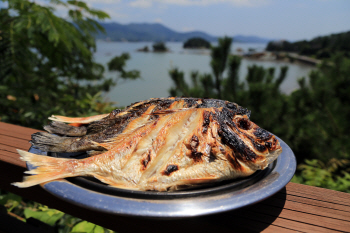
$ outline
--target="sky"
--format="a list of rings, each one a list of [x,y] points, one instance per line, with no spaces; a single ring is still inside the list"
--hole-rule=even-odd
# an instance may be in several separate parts
[[[205,32],[211,35],[220,37],[227,36],[243,35],[250,36],[257,36],[269,39],[282,39],[291,41],[308,40],[320,36],[343,32],[350,31],[350,0],[83,0],[90,7],[107,12],[112,17],[105,22],[116,22],[124,24],[133,23],[160,23],[167,27],[178,32],[199,31]],[[56,14],[63,16],[67,11],[61,12],[62,9],[57,9]],[[30,0],[40,4],[49,0]],[[0,2],[0,7],[6,7],[6,4]]]
[[[160,23],[178,32],[184,32],[198,30],[216,36],[253,35],[273,39],[285,39],[291,41],[301,40],[305,39],[308,40],[318,36],[326,35],[339,32],[350,31],[350,0],[131,0],[127,1],[121,0],[85,0],[89,6],[107,12],[111,18],[106,22],[116,22],[124,24],[133,23]]]

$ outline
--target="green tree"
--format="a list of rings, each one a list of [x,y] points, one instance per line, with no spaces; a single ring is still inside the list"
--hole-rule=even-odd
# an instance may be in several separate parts
[[[115,83],[118,84],[120,83],[120,79],[121,80],[124,82],[130,80],[134,80],[140,78],[140,72],[137,70],[125,71],[126,61],[130,59],[130,55],[127,53],[123,53],[119,56],[117,56],[112,59],[108,63],[108,70],[111,71],[115,71],[119,73],[115,79]]]
[[[123,54],[112,59],[108,65],[108,70],[119,72],[115,78],[105,78],[104,73],[104,66],[93,61],[93,54],[96,48],[94,34],[104,29],[95,21],[109,18],[107,14],[101,11],[89,8],[83,1],[68,1],[52,0],[43,5],[27,0],[1,0],[5,7],[0,10],[0,121],[8,122],[41,129],[48,116],[55,114],[75,116],[90,115],[108,112],[114,108],[111,103],[105,102],[102,97],[101,93],[108,90],[120,80],[134,79],[139,78],[139,72],[134,70],[130,71],[125,70],[126,61],[130,58],[128,54]],[[31,201],[24,200],[20,197],[0,189],[0,204],[20,220],[25,221],[29,218],[35,218],[51,226],[53,231],[62,232],[78,231],[91,232],[111,232],[101,227]],[[59,17],[53,13],[57,5],[66,9],[68,17],[64,18]]]
[[[273,41],[269,42],[266,48],[267,51],[273,51],[278,52],[282,51],[289,52],[295,52],[304,55],[311,56],[315,57],[319,59],[327,59],[331,58],[334,54],[338,52],[342,52],[343,56],[350,57],[350,46],[348,42],[350,38],[350,31],[344,32],[330,35],[317,37],[307,41],[306,40],[293,42],[283,41]]]
[[[184,73],[176,68],[169,71],[170,76],[173,81],[175,86],[170,89],[170,94],[174,96],[181,96],[204,97],[223,99],[237,103],[252,110],[252,120],[257,123],[262,127],[267,129],[277,134],[283,133],[284,128],[276,127],[277,123],[282,121],[284,116],[284,110],[287,106],[286,96],[280,91],[280,87],[286,76],[288,68],[283,66],[278,76],[276,77],[274,68],[267,69],[255,65],[248,68],[248,73],[245,81],[241,81],[238,74],[241,61],[241,58],[230,54],[230,48],[232,41],[231,37],[219,38],[218,46],[212,48],[211,55],[212,59],[210,63],[212,68],[213,74],[200,74],[197,72],[191,72],[191,85],[185,82]]]
[[[219,38],[218,42],[218,46],[212,47],[211,52],[211,57],[212,59],[210,64],[214,75],[214,80],[215,86],[217,93],[217,98],[221,99],[222,97],[221,88],[222,90],[222,84],[223,74],[226,68],[227,64],[227,60],[229,56],[231,46],[232,42],[232,38],[226,37],[222,38]]]
[[[332,158],[350,159],[350,154],[349,135],[350,125],[347,120],[350,119],[350,97],[348,93],[350,93],[350,59],[345,58],[342,54],[338,54],[330,61],[325,61],[318,69],[311,72],[309,76],[309,83],[304,79],[299,80],[300,87],[297,91],[293,92],[289,98],[289,107],[286,113],[288,117],[288,124],[292,125],[288,131],[286,137],[294,150],[297,151],[300,158],[316,158],[321,160],[325,163]]]
[[[226,37],[222,38],[219,38],[219,45],[211,48],[211,57],[212,59],[210,64],[211,66],[213,75],[211,74],[200,74],[197,72],[192,72],[191,77],[192,83],[192,87],[186,83],[184,77],[184,73],[175,68],[169,71],[170,76],[176,86],[170,89],[170,94],[180,96],[204,97],[213,98],[217,98],[221,99],[223,95],[222,92],[223,87],[223,83],[227,78],[224,77],[224,73],[228,65],[228,59],[230,62],[229,66],[235,66],[230,64],[237,61],[235,57],[229,54],[232,41],[232,38]],[[229,75],[232,75],[237,71],[232,71],[233,73]]]
[[[196,72],[191,73],[192,84],[186,83],[183,72],[176,69],[169,71],[175,86],[170,89],[170,94],[180,96],[207,97],[218,98],[217,77],[223,77],[219,80],[222,99],[235,102],[242,106],[246,107],[252,111],[251,119],[261,127],[267,129],[281,138],[292,148],[299,164],[297,174],[292,181],[341,191],[350,192],[350,178],[349,174],[350,164],[350,137],[348,133],[350,129],[350,104],[350,60],[343,54],[335,54],[331,60],[326,60],[316,69],[309,74],[308,79],[304,78],[299,79],[299,89],[288,95],[281,93],[280,86],[286,77],[288,68],[283,66],[277,76],[274,68],[265,68],[255,65],[248,67],[248,73],[244,81],[240,81],[238,74],[241,59],[228,54],[226,69],[222,68],[226,62],[219,63],[220,56],[212,56],[211,64],[215,64],[214,73],[221,74],[214,77],[209,74],[200,74]],[[213,55],[218,51],[229,50],[229,46],[224,43],[219,43],[218,47],[213,49]],[[222,55],[223,61],[227,58]],[[227,73],[226,78],[222,73]]]
[[[48,5],[43,5],[27,0],[2,0],[8,7],[0,9],[0,23],[1,27],[0,46],[0,120],[3,121],[37,128],[41,128],[47,117],[53,114],[76,116],[97,114],[111,110],[111,103],[103,103],[102,92],[107,91],[115,84],[115,79],[104,77],[104,66],[93,61],[93,54],[96,48],[94,34],[103,29],[96,20],[102,20],[109,17],[105,12],[89,8],[85,2],[73,0],[69,1],[51,0]],[[120,72],[123,79],[130,77],[133,79],[137,78],[137,72],[126,72],[122,66],[111,68]],[[66,9],[68,17],[64,18],[59,17],[53,13],[57,5]],[[121,59],[128,60],[123,57]]]

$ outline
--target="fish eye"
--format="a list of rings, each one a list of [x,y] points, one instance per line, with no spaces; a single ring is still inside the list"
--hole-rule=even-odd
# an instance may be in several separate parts
[[[237,123],[238,123],[238,127],[244,130],[249,130],[251,126],[251,124],[249,120],[245,118],[240,118],[242,119],[239,119]]]

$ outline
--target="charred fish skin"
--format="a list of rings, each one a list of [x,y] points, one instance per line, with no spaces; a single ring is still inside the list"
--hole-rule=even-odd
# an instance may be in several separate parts
[[[153,111],[152,109],[153,116],[150,117],[151,120],[157,118],[157,113],[161,113],[163,111],[169,111],[177,109],[208,108],[223,108],[224,111],[228,111],[234,115],[246,115],[250,118],[250,111],[234,103],[226,101],[214,99],[171,97],[173,98],[158,98],[137,102],[128,106],[123,110],[117,109],[113,111],[104,118],[92,122],[86,126],[76,127],[67,125],[60,122],[53,122],[43,128],[50,133],[66,136],[76,137],[78,138],[65,138],[64,145],[62,138],[51,136],[44,133],[39,133],[33,136],[31,142],[33,146],[44,151],[61,152],[74,152],[90,150],[103,150],[103,148],[95,145],[97,143],[101,143],[122,133],[129,124],[129,123],[138,118],[148,110],[150,106],[154,106]]]
[[[26,187],[61,178],[76,176],[92,176],[109,185],[119,188],[138,190],[172,191],[234,178],[248,176],[259,170],[264,169],[277,158],[282,151],[280,144],[275,136],[249,120],[250,111],[236,104],[224,100],[170,97],[146,100],[135,103],[122,110],[114,110],[109,114],[77,119],[55,116],[60,122],[84,122],[84,125],[75,130],[69,126],[53,123],[50,128],[46,127],[50,133],[52,127],[62,132],[59,136],[49,133],[37,133],[32,136],[32,145],[43,150],[58,152],[93,151],[92,156],[82,160],[49,158],[21,151],[22,159],[39,167],[29,172],[35,176],[26,177],[24,182],[16,183],[17,187]],[[79,137],[73,135],[85,134]]]
[[[77,127],[66,124],[61,122],[53,121],[48,125],[44,126],[44,129],[48,132],[54,134],[62,135],[67,136],[82,136],[86,135],[87,131],[87,129],[85,126]]]

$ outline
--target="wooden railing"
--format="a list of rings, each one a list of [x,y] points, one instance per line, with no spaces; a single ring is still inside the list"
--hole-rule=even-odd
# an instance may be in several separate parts
[[[350,194],[314,187],[299,184],[291,183],[270,198],[253,205],[224,213],[206,216],[169,220],[159,219],[128,217],[103,213],[86,209],[66,202],[50,194],[39,186],[23,189],[12,186],[11,183],[21,181],[26,167],[25,163],[20,160],[16,149],[28,150],[30,146],[29,142],[31,134],[39,131],[32,129],[0,122],[0,189],[5,190],[64,212],[120,233],[125,232],[209,232],[288,232],[296,231],[301,232],[350,232]],[[14,224],[9,229],[6,224],[12,224],[11,221],[6,221],[0,217],[0,232],[16,232],[6,230],[15,228]],[[28,233],[31,226],[28,226]]]

